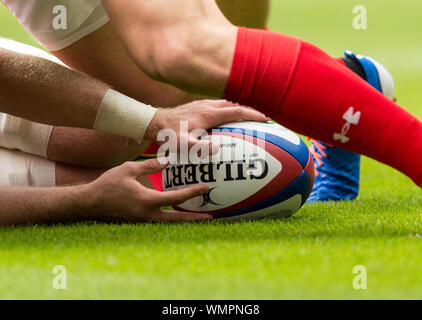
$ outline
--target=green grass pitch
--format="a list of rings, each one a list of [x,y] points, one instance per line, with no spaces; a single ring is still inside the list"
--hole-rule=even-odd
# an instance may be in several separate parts
[[[369,159],[363,159],[361,193],[358,201],[332,204],[307,205],[292,219],[229,224],[213,223],[194,225],[122,225],[87,224],[47,227],[43,226],[7,228],[0,229],[0,298],[59,299],[94,298],[148,299],[265,299],[300,298],[310,299],[327,298],[375,299],[397,298],[420,299],[422,280],[422,192],[405,177],[389,168]],[[341,56],[344,49],[372,56],[384,63],[392,72],[396,80],[399,103],[422,119],[422,44],[420,40],[422,2],[415,0],[363,0],[358,3],[368,6],[368,30],[355,30],[352,26],[354,0],[274,0],[269,27],[274,30],[299,36],[320,46],[334,56]],[[34,43],[16,24],[3,7],[0,11],[0,34],[30,43]],[[52,283],[54,275],[52,271],[55,265],[65,265],[67,272],[67,290],[53,290]],[[361,264],[367,269],[367,290],[353,289],[353,267]]]

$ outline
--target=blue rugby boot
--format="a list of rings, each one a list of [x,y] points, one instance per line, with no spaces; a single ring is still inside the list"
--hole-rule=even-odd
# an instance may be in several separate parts
[[[310,149],[311,154],[313,155],[315,166],[315,182],[313,190],[307,202],[310,203],[318,201],[330,201],[351,200],[356,198],[359,192],[360,176],[360,168],[361,156],[352,152],[346,151],[315,140],[311,139],[312,143]],[[382,65],[371,58],[355,54],[349,51],[345,51],[345,57],[343,60],[348,68],[353,71],[365,80],[372,86],[390,99],[394,99],[394,82],[393,78],[387,69]],[[353,123],[353,118],[360,115],[353,114],[351,109],[350,122]]]

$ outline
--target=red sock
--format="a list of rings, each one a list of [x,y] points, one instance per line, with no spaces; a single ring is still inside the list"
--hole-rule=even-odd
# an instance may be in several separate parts
[[[225,92],[226,99],[255,107],[283,125],[297,132],[339,147],[374,158],[401,171],[422,187],[422,123],[416,118],[377,91],[344,65],[314,46],[295,38],[273,32],[240,28],[231,74]]]

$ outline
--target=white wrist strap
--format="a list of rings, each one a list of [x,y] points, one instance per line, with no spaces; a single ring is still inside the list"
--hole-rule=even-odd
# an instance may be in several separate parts
[[[0,113],[0,147],[15,150],[19,150],[31,154],[47,158],[47,149],[50,136],[53,127],[46,125],[33,122],[17,117],[2,113]]]
[[[41,187],[52,187],[56,185],[55,163],[46,159],[24,153],[19,151],[0,148],[0,186]]]
[[[151,106],[143,104],[114,90],[110,89],[106,92],[97,114],[93,129],[131,138],[142,142],[145,132],[157,111],[157,109]]]

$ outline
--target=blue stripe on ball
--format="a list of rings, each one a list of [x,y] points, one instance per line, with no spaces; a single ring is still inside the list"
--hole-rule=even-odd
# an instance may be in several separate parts
[[[214,215],[214,219],[232,217],[249,213],[267,208],[282,202],[289,199],[295,195],[300,194],[302,198],[302,206],[306,201],[311,191],[311,185],[309,177],[307,173],[303,171],[300,176],[295,179],[292,183],[276,194],[260,202],[248,207],[238,211],[221,214]]]
[[[220,132],[218,131],[227,132],[232,132],[239,133],[257,138],[262,138],[265,133],[265,139],[266,141],[275,145],[285,151],[293,157],[301,164],[304,169],[307,164],[309,159],[309,152],[308,148],[301,138],[300,141],[299,146],[281,137],[265,132],[260,131],[260,133],[256,130],[249,130],[241,128],[220,127],[216,129],[213,129],[213,132]]]

